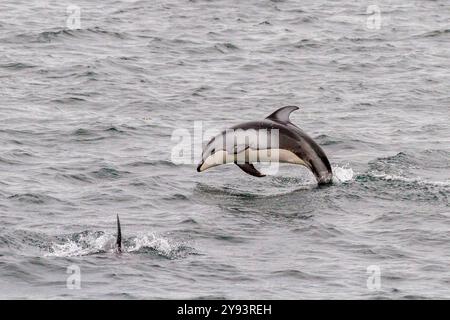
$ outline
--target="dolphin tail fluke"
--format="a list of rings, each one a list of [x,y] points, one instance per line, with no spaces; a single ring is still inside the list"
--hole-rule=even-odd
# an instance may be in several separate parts
[[[116,250],[119,252],[123,251],[122,250],[122,241],[121,228],[119,216],[117,213],[117,233],[116,246]]]

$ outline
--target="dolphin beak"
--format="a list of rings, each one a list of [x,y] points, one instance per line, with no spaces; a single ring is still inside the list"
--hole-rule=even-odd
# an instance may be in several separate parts
[[[226,153],[225,151],[222,151],[218,152],[214,153],[216,154],[211,155],[206,158],[201,160],[201,161],[198,165],[197,170],[198,172],[202,172],[210,168],[223,164],[227,163],[224,158],[224,156]]]
[[[198,164],[197,168],[197,172],[202,172],[202,167],[204,163],[204,161],[202,161]]]

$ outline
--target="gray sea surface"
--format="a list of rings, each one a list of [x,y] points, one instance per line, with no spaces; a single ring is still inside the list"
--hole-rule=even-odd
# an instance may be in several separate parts
[[[159,299],[172,298],[297,299],[377,299],[450,298],[450,4],[449,0],[424,1],[312,1],[276,0],[60,1],[0,0],[0,298],[27,299]],[[278,173],[262,178],[251,177],[232,164],[196,173],[197,148],[191,164],[174,164],[172,152],[177,142],[171,137],[177,129],[194,134],[195,123],[201,122],[204,130],[223,129],[240,122],[261,119],[284,105],[301,106],[290,118],[314,139],[327,153],[334,171],[334,184],[319,189],[312,174],[302,166],[282,165]],[[116,214],[121,216],[124,254],[115,254]]]

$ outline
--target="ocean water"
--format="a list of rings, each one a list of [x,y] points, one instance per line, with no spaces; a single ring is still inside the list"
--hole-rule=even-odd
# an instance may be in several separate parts
[[[204,0],[136,1],[57,1],[1,0],[0,5],[0,298],[91,299],[237,298],[242,299],[377,299],[450,298],[450,1],[295,1],[291,0],[209,1]],[[301,166],[282,165],[278,173],[259,179],[245,174],[235,166],[223,166],[200,173],[195,172],[198,149],[192,148],[192,163],[173,163],[174,132],[181,129],[193,135],[196,122],[205,129],[223,129],[240,122],[262,118],[285,104],[301,106],[290,118],[324,148],[334,168],[334,184],[317,189],[313,175]],[[125,253],[114,254],[116,213],[121,217]]]

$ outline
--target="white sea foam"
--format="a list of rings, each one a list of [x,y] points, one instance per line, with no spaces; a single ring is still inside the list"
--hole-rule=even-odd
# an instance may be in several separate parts
[[[169,255],[173,251],[174,247],[171,245],[167,239],[155,236],[154,234],[149,235],[145,235],[134,238],[132,243],[127,249],[128,252],[135,252],[140,250],[144,248],[150,248],[160,252],[165,255]]]
[[[52,243],[48,251],[43,255],[50,257],[64,257],[83,256],[98,253],[113,252],[115,246],[116,236],[112,234],[103,234],[99,235],[95,233],[89,233],[86,235],[82,235],[76,240],[70,239],[64,240],[66,241]],[[129,240],[127,244],[123,244],[122,250],[129,253],[138,252],[147,248],[158,252],[165,256],[171,255],[174,250],[177,250],[177,246],[170,243],[168,239],[151,234],[147,234],[138,236]]]
[[[99,235],[94,233],[89,233],[85,235],[80,235],[79,240],[68,239],[61,243],[52,243],[49,251],[45,256],[65,257],[78,256],[82,256],[102,252],[113,250],[115,241],[115,236],[111,234],[103,234]]]

